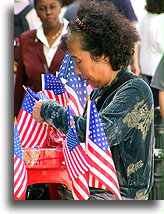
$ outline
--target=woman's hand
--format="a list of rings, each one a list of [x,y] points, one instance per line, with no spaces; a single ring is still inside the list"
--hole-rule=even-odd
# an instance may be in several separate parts
[[[39,100],[41,101],[37,101],[34,106],[33,109],[33,113],[32,111],[33,116],[37,122],[41,123],[45,122],[44,121],[40,114],[41,109],[42,105],[45,101],[43,100]]]

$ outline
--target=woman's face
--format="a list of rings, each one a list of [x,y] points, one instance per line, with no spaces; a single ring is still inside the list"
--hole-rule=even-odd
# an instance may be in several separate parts
[[[37,1],[36,10],[38,15],[42,23],[44,28],[49,29],[54,27],[58,24],[59,20],[59,16],[61,8],[61,4],[56,0],[39,0]]]
[[[93,59],[91,57],[88,51],[84,51],[81,49],[80,42],[76,40],[77,41],[69,42],[68,44],[68,48],[70,55],[74,58],[76,65],[76,74],[81,75],[83,80],[87,80],[85,81],[89,84],[91,84],[96,88],[101,88],[110,82],[112,81],[113,75],[116,75],[116,72],[113,71],[109,63],[103,58],[102,58],[97,61],[96,61]]]

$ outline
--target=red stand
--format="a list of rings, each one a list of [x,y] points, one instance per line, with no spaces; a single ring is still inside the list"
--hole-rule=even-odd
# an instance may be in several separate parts
[[[49,187],[51,200],[59,200],[59,196],[57,191],[58,185],[58,183],[64,184],[67,188],[71,190],[71,182],[68,176],[67,170],[65,165],[62,151],[57,149],[52,149],[48,148],[50,149],[24,149],[23,151],[23,155],[27,170],[27,177],[28,175],[27,182],[27,187],[32,184],[39,183],[47,183]],[[25,200],[26,196],[25,193],[23,197],[22,195],[22,198],[14,198],[14,200]]]

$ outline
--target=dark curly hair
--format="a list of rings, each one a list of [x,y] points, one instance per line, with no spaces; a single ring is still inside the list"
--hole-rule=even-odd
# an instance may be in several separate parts
[[[34,0],[34,7],[36,10],[37,4],[39,0]],[[57,0],[62,6],[63,1],[64,0]]]
[[[134,52],[134,44],[139,40],[139,36],[136,30],[129,21],[120,14],[116,8],[111,2],[105,1],[98,2],[93,0],[93,1],[80,0],[80,4],[77,13],[78,18],[83,24],[83,26],[80,25],[77,20],[69,23],[69,28],[68,32],[62,39],[61,45],[65,51],[67,48],[67,43],[72,39],[74,39],[80,36],[82,44],[81,45],[82,50],[88,51],[93,59],[96,60],[103,55],[109,57],[112,69],[116,71],[120,69],[121,66],[125,67],[129,65],[132,56]]]
[[[162,0],[146,0],[146,4],[145,8],[148,12],[153,13],[155,13],[160,14],[164,12],[164,1]]]

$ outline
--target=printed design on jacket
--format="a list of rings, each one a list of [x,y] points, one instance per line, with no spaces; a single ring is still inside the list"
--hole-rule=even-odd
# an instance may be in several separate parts
[[[143,140],[145,140],[145,139],[147,135],[148,130],[152,120],[154,112],[154,106],[152,106],[150,110],[149,110],[147,105],[143,99],[141,102],[137,102],[132,111],[127,114],[123,120],[123,123],[127,123],[128,127],[139,129],[142,133]]]
[[[148,199],[147,190],[148,189],[143,188],[145,189],[141,189],[136,192],[136,194],[135,199],[138,200],[147,200]]]
[[[137,170],[143,166],[143,161],[141,160],[139,161],[135,164],[133,163],[128,166],[127,171],[127,176],[129,176],[133,173],[137,171]]]

